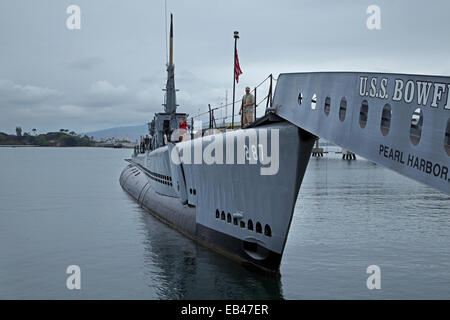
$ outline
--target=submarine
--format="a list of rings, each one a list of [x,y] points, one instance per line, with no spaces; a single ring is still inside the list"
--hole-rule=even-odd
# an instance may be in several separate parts
[[[120,176],[120,183],[123,189],[151,214],[195,241],[245,265],[254,266],[269,271],[278,271],[287,238],[298,193],[316,137],[273,114],[269,114],[252,124],[251,128],[202,135],[180,142],[179,121],[189,115],[177,112],[173,51],[173,23],[171,15],[169,60],[167,67],[164,112],[156,113],[149,126],[151,149],[134,153]]]

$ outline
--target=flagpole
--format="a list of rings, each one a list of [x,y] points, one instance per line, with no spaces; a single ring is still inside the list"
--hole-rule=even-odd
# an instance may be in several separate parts
[[[234,37],[235,41],[234,46],[234,59],[233,78],[233,94],[232,113],[232,129],[234,129],[234,122],[235,104],[235,91],[236,73],[236,60],[237,40],[239,37],[239,33],[238,31],[234,31]]]

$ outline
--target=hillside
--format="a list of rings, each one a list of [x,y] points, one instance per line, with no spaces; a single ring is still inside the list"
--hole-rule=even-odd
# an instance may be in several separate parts
[[[34,136],[26,133],[22,136],[10,135],[0,132],[0,145],[26,145],[45,146],[64,147],[87,146],[94,146],[95,142],[86,135],[82,137],[74,135],[69,134],[64,132],[50,132],[46,134],[42,134]]]

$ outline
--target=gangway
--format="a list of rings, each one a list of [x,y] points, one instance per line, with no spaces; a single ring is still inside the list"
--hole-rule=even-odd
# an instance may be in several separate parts
[[[279,76],[272,104],[269,111],[313,134],[410,178],[449,194],[450,171],[450,77],[382,73],[335,72],[317,72],[313,73],[284,73]]]

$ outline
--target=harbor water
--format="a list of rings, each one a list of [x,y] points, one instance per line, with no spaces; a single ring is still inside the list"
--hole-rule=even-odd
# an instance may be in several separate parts
[[[450,197],[359,157],[356,161],[342,160],[330,146],[325,157],[311,159],[300,191],[279,274],[274,276],[253,272],[195,243],[153,217],[124,192],[119,185],[119,176],[132,152],[127,149],[85,148],[19,148],[1,147],[0,152],[0,299],[432,299],[450,299]],[[81,269],[81,290],[70,290],[66,288],[67,268],[75,264]],[[380,267],[381,290],[367,288],[367,268],[373,265]]]

